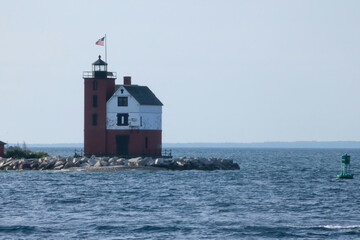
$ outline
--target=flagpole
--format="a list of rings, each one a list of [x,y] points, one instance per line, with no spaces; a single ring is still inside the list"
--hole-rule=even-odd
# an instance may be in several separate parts
[[[107,38],[105,33],[105,61],[107,64]]]

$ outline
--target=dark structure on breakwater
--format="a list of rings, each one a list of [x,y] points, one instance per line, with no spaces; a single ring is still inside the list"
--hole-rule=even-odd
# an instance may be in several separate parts
[[[6,143],[1,141],[0,142],[0,157],[4,157],[5,153],[4,155],[4,147]]]

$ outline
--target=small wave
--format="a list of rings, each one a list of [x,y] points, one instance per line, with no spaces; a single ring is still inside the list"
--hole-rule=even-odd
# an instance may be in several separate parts
[[[45,202],[47,202],[51,204],[80,204],[86,202],[81,198],[52,198],[54,199],[50,199]]]
[[[329,229],[351,229],[360,228],[360,225],[350,225],[346,226],[336,225],[323,225],[318,227]]]
[[[36,227],[32,226],[14,225],[12,226],[0,226],[0,233],[24,233],[28,234],[32,233],[36,231]]]
[[[300,237],[304,237],[304,232],[314,234],[322,234],[325,232],[337,232],[340,234],[358,234],[360,227],[360,225],[349,225],[345,226],[337,225],[319,225],[317,226],[247,226],[243,229],[249,234],[249,233],[254,236],[263,236],[281,238],[288,238],[290,237],[295,238]]]
[[[96,230],[105,231],[121,231],[125,229],[126,229],[126,228],[122,226],[110,225],[99,225],[101,226],[96,226]]]
[[[249,234],[253,236],[263,236],[277,238],[295,238],[300,237],[302,236],[296,234],[296,232],[293,232],[294,228],[290,226],[245,226],[243,230]]]
[[[140,232],[169,232],[182,230],[178,227],[174,226],[170,226],[166,227],[167,226],[161,226],[148,225],[135,229],[135,231]]]

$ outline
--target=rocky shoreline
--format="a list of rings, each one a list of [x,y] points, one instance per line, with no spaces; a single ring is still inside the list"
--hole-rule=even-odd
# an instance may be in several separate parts
[[[93,156],[89,158],[87,157],[63,157],[58,156],[54,157],[47,157],[36,159],[24,159],[0,158],[0,170],[62,170],[66,169],[71,170],[100,170],[109,171],[133,169],[146,170],[209,170],[207,171],[216,170],[236,170],[240,169],[239,165],[230,159],[212,158],[190,158],[186,157],[166,159],[167,158],[156,158],[146,157],[144,158],[140,157],[128,159],[113,157],[97,157]]]

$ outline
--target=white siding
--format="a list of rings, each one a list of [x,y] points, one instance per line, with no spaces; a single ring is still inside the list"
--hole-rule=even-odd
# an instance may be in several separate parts
[[[107,129],[111,129],[126,130],[136,128],[134,129],[153,130],[161,130],[162,126],[162,106],[149,106],[141,105],[137,102],[135,98],[130,95],[126,90],[126,89],[121,86],[107,102],[107,112],[106,116],[107,124]],[[117,113],[128,113],[129,115],[128,121],[129,125],[127,126],[117,126]],[[118,97],[128,97],[128,107],[118,106]],[[123,93],[121,93],[121,89],[123,89]]]
[[[161,130],[162,122],[162,118],[161,120],[162,114],[160,113],[140,113],[140,117],[142,118],[142,126],[140,126],[140,129],[148,129],[157,130]]]

